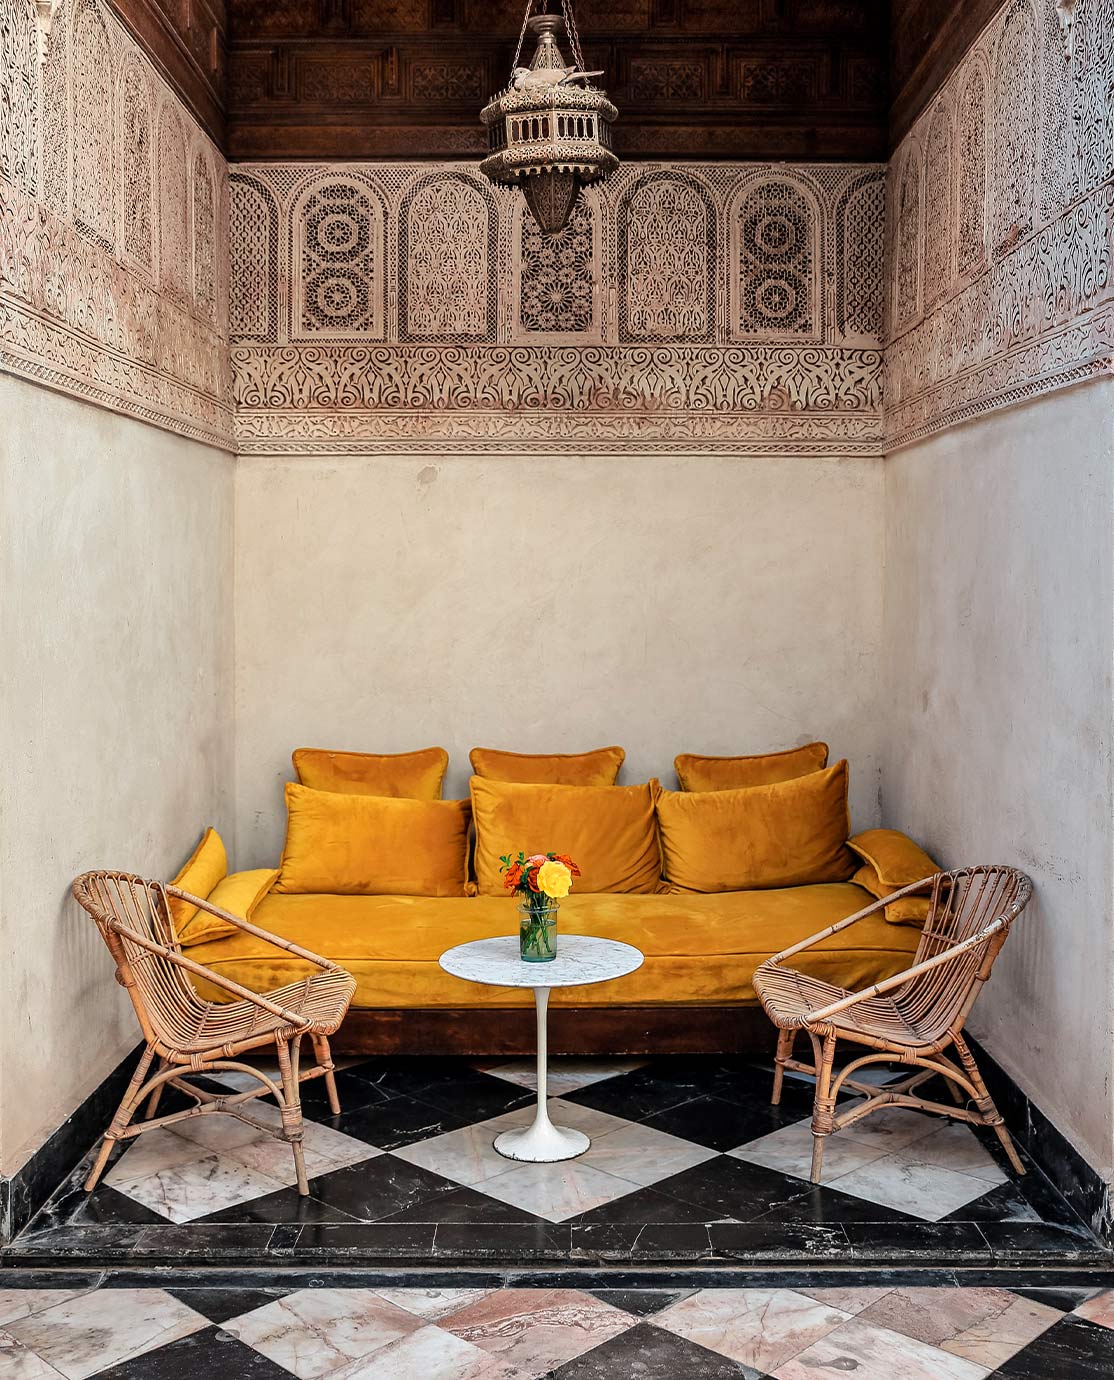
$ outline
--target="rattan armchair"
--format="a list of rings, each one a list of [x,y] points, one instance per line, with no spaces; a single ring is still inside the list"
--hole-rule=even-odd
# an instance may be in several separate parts
[[[199,1115],[229,1114],[291,1145],[300,1194],[309,1193],[302,1146],[301,1081],[323,1076],[332,1113],[340,1109],[328,1039],[341,1025],[356,987],[354,978],[339,966],[186,892],[125,873],[100,871],[82,874],[73,884],[74,897],[93,918],[115,961],[117,981],[128,990],[146,1044],[125,1096],[104,1138],[84,1188],[94,1189],[116,1142]],[[245,988],[182,953],[167,898],[179,898],[305,961],[315,970],[305,977],[263,994]],[[250,1074],[261,1086],[221,1096],[188,1081],[182,1073],[201,1074],[223,1070]],[[280,1129],[247,1115],[244,1105],[270,1093],[282,1112]],[[237,1056],[266,1047],[275,1048],[282,1084]],[[195,1106],[156,1118],[162,1088],[168,1084],[189,1097]],[[225,1003],[202,1000],[189,978],[197,977],[235,998]],[[300,1069],[300,1045],[309,1036],[317,1062],[305,1071]],[[144,1121],[134,1121],[143,1100],[149,1099]]]
[[[937,874],[900,890],[772,957],[757,967],[753,985],[764,1009],[779,1030],[772,1099],[778,1105],[786,1068],[815,1075],[812,1182],[820,1182],[825,1138],[885,1106],[906,1106],[993,1128],[1017,1173],[1026,1172],[962,1034],[964,1023],[1013,923],[1031,898],[1031,884],[1025,874],[1005,866],[982,866]],[[786,962],[884,908],[890,901],[930,890],[929,912],[912,967],[863,991],[854,993],[787,966]],[[871,1064],[896,1062],[916,1068],[911,1077],[881,1087],[856,1080],[856,1072]],[[957,1105],[950,1106],[914,1095],[916,1089],[935,1075],[943,1076]],[[840,1039],[877,1051],[856,1058],[836,1071],[833,1064]],[[802,1030],[810,1037],[814,1058],[810,1065],[792,1057],[796,1036]],[[836,1116],[836,1097],[846,1087],[866,1097]],[[960,1065],[943,1053],[953,1048]]]

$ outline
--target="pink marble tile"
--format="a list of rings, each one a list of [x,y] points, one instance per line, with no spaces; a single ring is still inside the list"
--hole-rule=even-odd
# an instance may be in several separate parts
[[[897,1288],[859,1314],[860,1320],[912,1337],[992,1369],[998,1367],[1051,1326],[1061,1315],[1058,1310],[997,1288]]]
[[[848,1320],[850,1314],[790,1289],[704,1289],[652,1316],[653,1324],[766,1374]]]
[[[1108,1328],[1114,1328],[1114,1290],[1109,1290],[1101,1293],[1088,1300],[1073,1311],[1074,1315]]]
[[[438,1320],[440,1327],[485,1350],[505,1363],[537,1376],[628,1330],[637,1321],[631,1316],[578,1290],[552,1289],[509,1289],[496,1292]]]

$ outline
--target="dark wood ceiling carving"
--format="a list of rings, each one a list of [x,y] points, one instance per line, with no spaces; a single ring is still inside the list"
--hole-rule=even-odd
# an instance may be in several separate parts
[[[1005,0],[891,0],[890,77],[892,100],[890,115],[890,148],[896,146],[960,61],[967,49]]]
[[[226,0],[108,0],[112,7],[207,131],[223,149],[225,142],[225,97],[228,18]]]
[[[644,157],[804,159],[885,157],[888,23],[884,0],[579,0],[577,14],[588,65],[607,69],[606,86],[621,112],[614,139],[620,154]],[[230,156],[241,158],[412,158],[480,155],[485,149],[477,114],[488,96],[506,82],[525,0],[230,0],[226,140]]]

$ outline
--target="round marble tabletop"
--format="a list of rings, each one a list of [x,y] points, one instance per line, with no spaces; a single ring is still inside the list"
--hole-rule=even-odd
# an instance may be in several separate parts
[[[645,957],[637,947],[618,941],[579,935],[558,935],[556,959],[543,962],[524,962],[520,956],[518,935],[511,935],[474,941],[451,948],[441,955],[439,963],[445,971],[460,978],[484,984],[508,987],[550,988],[595,983],[627,975],[642,966]]]

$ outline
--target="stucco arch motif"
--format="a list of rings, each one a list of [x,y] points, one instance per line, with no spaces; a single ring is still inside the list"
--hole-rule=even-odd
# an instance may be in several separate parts
[[[119,105],[122,148],[120,161],[122,221],[122,249],[125,255],[149,273],[154,265],[153,222],[152,104],[148,82],[138,60],[125,61],[121,75]]]
[[[981,60],[976,55],[969,60],[961,79],[957,119],[957,162],[956,233],[957,273],[967,276],[984,262],[986,251],[987,74]]]
[[[513,260],[517,277],[515,336],[526,340],[545,338],[599,337],[599,207],[593,194],[583,191],[565,228],[553,235],[543,235],[523,201],[517,199]]]
[[[992,246],[1000,251],[1032,228],[1035,167],[1036,97],[1034,54],[1034,18],[1030,0],[1015,0],[1004,16],[995,60],[993,84],[994,94],[995,134],[991,184]]]
[[[277,340],[278,300],[278,208],[272,191],[256,180],[235,172],[229,179],[231,273],[229,311],[231,337],[248,340],[273,341]]]
[[[176,300],[185,301],[188,297],[189,257],[187,220],[186,146],[181,121],[167,100],[163,102],[159,117],[159,146],[158,167],[159,189],[159,277],[164,290]]]
[[[812,194],[788,178],[777,177],[750,184],[733,201],[730,217],[732,256],[732,335],[739,339],[820,339],[823,333],[820,282],[822,212]]]
[[[952,229],[954,198],[953,173],[953,126],[950,106],[944,98],[939,102],[930,119],[925,152],[925,194],[923,288],[926,309],[947,295],[952,283]]]
[[[38,195],[39,171],[39,114],[38,47],[35,14],[30,0],[0,0],[0,176],[29,196]]]
[[[922,199],[921,152],[915,141],[910,141],[894,176],[895,228],[893,251],[894,274],[891,296],[891,330],[900,329],[919,315],[921,306],[921,277]]]
[[[494,277],[496,233],[495,207],[491,193],[463,174],[447,173],[420,178],[403,199],[399,231],[400,335],[403,340],[477,341],[494,339],[496,295]]]
[[[193,210],[191,239],[192,289],[195,304],[200,315],[212,323],[216,317],[217,258],[216,234],[217,214],[214,178],[207,156],[199,149],[194,156],[192,174],[192,206]]]
[[[115,123],[112,117],[115,92],[114,56],[105,21],[95,0],[81,0],[72,15],[72,99],[74,112],[82,112],[80,135],[73,139],[73,212],[77,228],[108,250],[115,250],[116,222],[115,204],[116,188]]]
[[[366,186],[349,178],[334,177],[318,181],[301,193],[292,213],[293,288],[291,338],[383,339],[384,219],[381,203]]]
[[[865,338],[877,342],[883,330],[882,312],[884,272],[884,244],[885,180],[879,173],[855,179],[840,195],[836,212],[837,258],[836,271],[836,327],[838,334],[846,338]]]
[[[693,178],[677,174],[653,172],[636,182],[621,199],[619,219],[620,287],[620,338],[625,341],[704,341],[714,336],[715,233],[715,208],[705,188]]]

